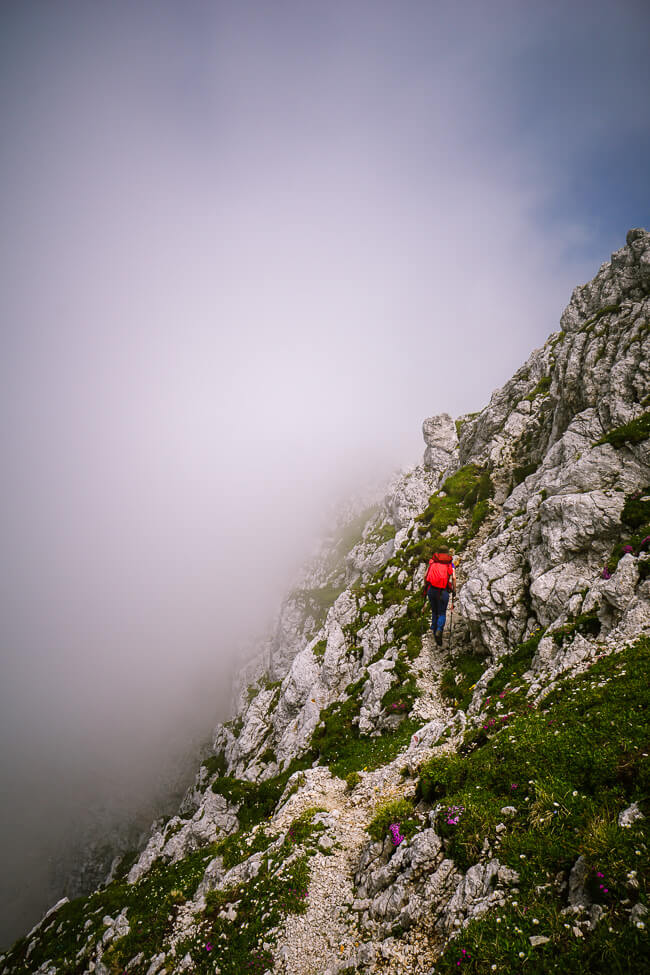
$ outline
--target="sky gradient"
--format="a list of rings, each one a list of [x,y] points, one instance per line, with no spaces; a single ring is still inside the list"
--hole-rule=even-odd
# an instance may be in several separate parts
[[[91,822],[100,809],[120,821],[161,791],[226,709],[232,663],[267,622],[339,498],[422,458],[424,416],[475,411],[557,327],[573,287],[591,278],[632,226],[650,226],[650,8],[645,0],[546,2],[389,2],[381,0],[246,2],[17,0],[0,6],[0,276],[0,448],[2,456],[0,611],[2,775],[9,798],[2,811],[2,945],[30,927],[57,893],[48,883],[48,859],[66,846],[70,822]]]

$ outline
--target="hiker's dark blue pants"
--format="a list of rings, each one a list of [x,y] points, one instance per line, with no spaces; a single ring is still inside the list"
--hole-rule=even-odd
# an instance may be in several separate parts
[[[432,620],[431,629],[435,632],[443,630],[445,623],[446,614],[449,598],[449,593],[447,589],[441,589],[430,585],[427,593],[432,611]]]

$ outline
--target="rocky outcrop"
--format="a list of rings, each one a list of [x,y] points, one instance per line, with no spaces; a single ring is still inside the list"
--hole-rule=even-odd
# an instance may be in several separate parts
[[[650,440],[630,440],[620,447],[600,442],[609,431],[642,415],[650,390],[650,234],[631,230],[626,247],[612,256],[591,284],[575,290],[562,322],[565,330],[551,337],[492,399],[487,409],[463,426],[460,446],[461,460],[499,465],[501,476],[510,471],[511,492],[503,500],[502,517],[467,569],[468,576],[459,599],[459,612],[472,624],[472,631],[492,653],[503,653],[537,624],[547,626],[581,610],[584,597],[595,583],[621,532],[621,513],[626,496],[650,484]]]
[[[454,421],[449,414],[444,413],[424,420],[422,429],[426,447],[424,455],[424,462],[425,466],[437,471],[446,471],[452,467],[458,450],[458,437]]]

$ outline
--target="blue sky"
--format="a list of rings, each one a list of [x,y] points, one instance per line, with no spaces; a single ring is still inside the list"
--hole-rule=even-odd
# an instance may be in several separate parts
[[[54,848],[70,810],[92,783],[101,801],[110,801],[104,771],[138,802],[152,792],[160,764],[174,758],[224,710],[229,672],[244,643],[271,617],[294,571],[327,521],[333,500],[422,456],[421,422],[429,414],[478,410],[557,326],[573,287],[591,278],[632,226],[650,226],[650,8],[645,0],[575,0],[564,2],[366,0],[257,2],[22,0],[0,5],[0,210],[3,215],[0,242],[0,449],[3,463],[0,610],[4,680],[0,731],[21,745],[4,755],[4,782],[13,782],[11,877],[24,876],[28,839],[17,831],[29,805],[33,832]],[[39,907],[11,893],[13,933]],[[48,885],[32,863],[33,888],[47,907]]]

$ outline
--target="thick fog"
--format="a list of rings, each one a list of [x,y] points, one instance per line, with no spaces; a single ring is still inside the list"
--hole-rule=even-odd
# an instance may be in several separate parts
[[[215,722],[228,715],[230,675],[269,625],[294,574],[327,524],[339,499],[422,458],[421,422],[428,414],[477,410],[554,329],[575,285],[591,277],[632,226],[649,225],[649,8],[644,1],[552,3],[349,0],[342,2],[81,2],[17,0],[0,7],[0,276],[1,624],[2,846],[0,945],[22,934],[60,894],[62,876],[79,859],[81,838],[147,819],[191,778]]]

